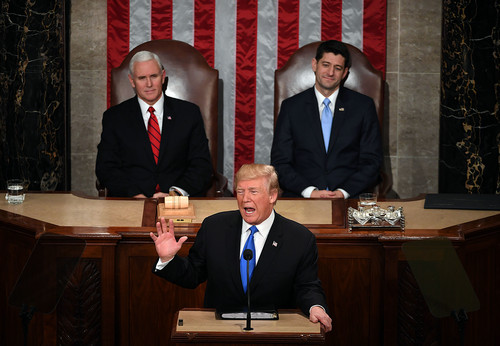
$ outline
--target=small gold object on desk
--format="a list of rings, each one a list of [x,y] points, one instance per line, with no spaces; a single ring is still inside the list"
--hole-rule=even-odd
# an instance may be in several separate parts
[[[385,209],[381,208],[377,205],[367,207],[359,205],[358,209],[350,207],[348,209],[348,219],[349,233],[354,229],[365,230],[377,228],[384,229],[405,231],[405,218],[402,207],[396,209],[394,206],[389,206]]]
[[[194,206],[189,203],[189,198],[186,196],[168,196],[164,198],[164,203],[158,203],[158,220],[162,217],[166,219],[171,219],[175,222],[183,222],[190,223],[195,217]]]

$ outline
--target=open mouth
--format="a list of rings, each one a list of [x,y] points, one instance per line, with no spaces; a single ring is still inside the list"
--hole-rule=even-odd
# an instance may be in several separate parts
[[[252,215],[255,211],[255,209],[254,208],[246,207],[244,209],[246,215]]]

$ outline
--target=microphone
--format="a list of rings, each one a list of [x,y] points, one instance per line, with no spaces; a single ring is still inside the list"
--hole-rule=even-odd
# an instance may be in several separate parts
[[[248,261],[250,261],[253,257],[253,253],[251,249],[246,249],[245,251],[244,249],[243,255],[244,259]]]
[[[245,249],[243,253],[243,257],[247,262],[247,313],[246,326],[243,330],[253,330],[253,328],[251,328],[251,322],[250,301],[250,283],[249,262],[253,257],[253,253],[251,249]]]

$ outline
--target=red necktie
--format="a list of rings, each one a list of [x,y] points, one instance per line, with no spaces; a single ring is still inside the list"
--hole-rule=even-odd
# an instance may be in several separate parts
[[[148,110],[150,113],[150,117],[148,123],[148,133],[151,144],[152,151],[154,155],[155,161],[157,164],[158,162],[159,152],[161,136],[160,131],[158,120],[154,113],[155,111],[153,107],[149,107]]]

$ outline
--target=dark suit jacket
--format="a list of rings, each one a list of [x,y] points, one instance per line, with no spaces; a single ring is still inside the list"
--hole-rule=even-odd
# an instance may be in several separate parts
[[[327,309],[325,296],[318,275],[318,254],[315,236],[303,226],[277,214],[250,282],[251,305],[255,307],[300,308],[307,316],[311,306],[318,304]],[[205,308],[227,308],[247,306],[247,299],[242,286],[240,274],[240,246],[242,219],[239,211],[230,211],[216,214],[205,219],[198,233],[195,241],[187,257],[176,256],[164,269],[154,273],[172,282],[186,288],[195,288],[202,282],[207,281],[204,304]]]
[[[271,163],[278,172],[279,182],[285,197],[300,197],[303,190],[309,186],[315,186],[321,190],[325,189],[334,190],[341,187],[353,197],[373,187],[377,182],[382,162],[381,138],[379,124],[373,100],[366,96],[341,86],[337,98],[328,152],[325,151],[317,99],[312,87],[282,102],[275,130],[271,152]]]
[[[98,146],[98,150],[96,166],[96,174],[101,184],[107,188],[109,196],[124,197],[130,197],[141,193],[151,198],[158,183],[161,191],[167,192],[171,186],[176,186],[185,190],[192,196],[204,196],[210,184],[213,171],[202,117],[198,106],[189,102],[165,96],[163,121],[158,165],[156,165],[137,97],[134,97],[108,109],[103,115],[101,140]]]

